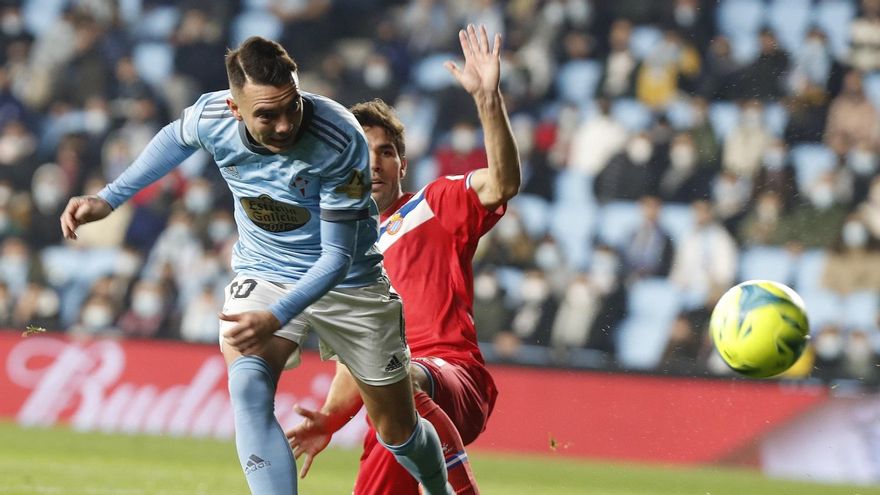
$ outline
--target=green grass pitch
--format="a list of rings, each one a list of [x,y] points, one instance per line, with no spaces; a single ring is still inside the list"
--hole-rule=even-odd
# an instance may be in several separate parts
[[[66,429],[23,429],[8,423],[0,423],[0,494],[31,495],[41,494],[122,495],[204,495],[247,494],[247,488],[236,460],[233,443],[202,439],[113,435],[73,432]],[[880,487],[834,486],[769,480],[752,471],[670,468],[589,462],[547,457],[506,456],[477,452],[471,454],[472,464],[484,495],[758,495],[880,495]],[[307,479],[301,482],[299,493],[303,495],[337,495],[350,493],[357,462],[357,452],[330,449],[317,458]]]

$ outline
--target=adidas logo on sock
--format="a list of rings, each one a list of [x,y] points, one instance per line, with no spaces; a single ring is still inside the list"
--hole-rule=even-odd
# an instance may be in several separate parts
[[[270,461],[265,460],[253,454],[249,458],[246,464],[245,469],[245,474],[248,475],[255,471],[264,467],[272,466],[271,465]]]
[[[384,369],[385,372],[392,372],[397,370],[403,367],[403,365],[396,355],[392,355],[392,357]]]

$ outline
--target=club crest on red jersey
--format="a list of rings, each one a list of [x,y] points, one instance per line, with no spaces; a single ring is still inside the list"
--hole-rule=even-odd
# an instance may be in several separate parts
[[[402,226],[404,218],[398,213],[394,213],[390,218],[386,226],[385,233],[390,235],[394,235],[399,232]]]

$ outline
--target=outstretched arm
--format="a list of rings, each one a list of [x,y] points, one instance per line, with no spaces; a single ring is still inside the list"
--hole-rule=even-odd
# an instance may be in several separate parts
[[[517,194],[521,181],[521,170],[518,152],[500,89],[500,63],[501,37],[497,33],[494,38],[494,45],[490,46],[485,26],[480,26],[479,33],[473,25],[469,25],[466,30],[460,30],[459,36],[465,61],[464,68],[459,69],[454,62],[447,62],[446,66],[461,85],[474,98],[484,133],[484,138],[488,161],[488,168],[475,171],[471,177],[471,186],[477,194],[482,204],[488,209],[493,209],[508,201]]]
[[[305,458],[300,473],[300,477],[304,478],[307,474],[314,458],[318,454],[327,446],[333,434],[340,429],[352,418],[356,415],[363,403],[356,382],[345,365],[337,362],[335,375],[323,407],[318,411],[308,410],[297,405],[294,410],[305,418],[301,423],[286,433],[289,442],[296,459],[305,454]]]

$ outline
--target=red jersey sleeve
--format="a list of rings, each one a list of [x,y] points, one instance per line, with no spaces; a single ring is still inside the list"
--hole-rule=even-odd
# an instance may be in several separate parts
[[[471,173],[466,176],[452,176],[439,178],[425,188],[425,199],[442,227],[460,240],[466,242],[477,242],[481,236],[490,230],[506,211],[506,204],[500,206],[494,210],[488,210],[482,205],[476,192],[470,186]]]

